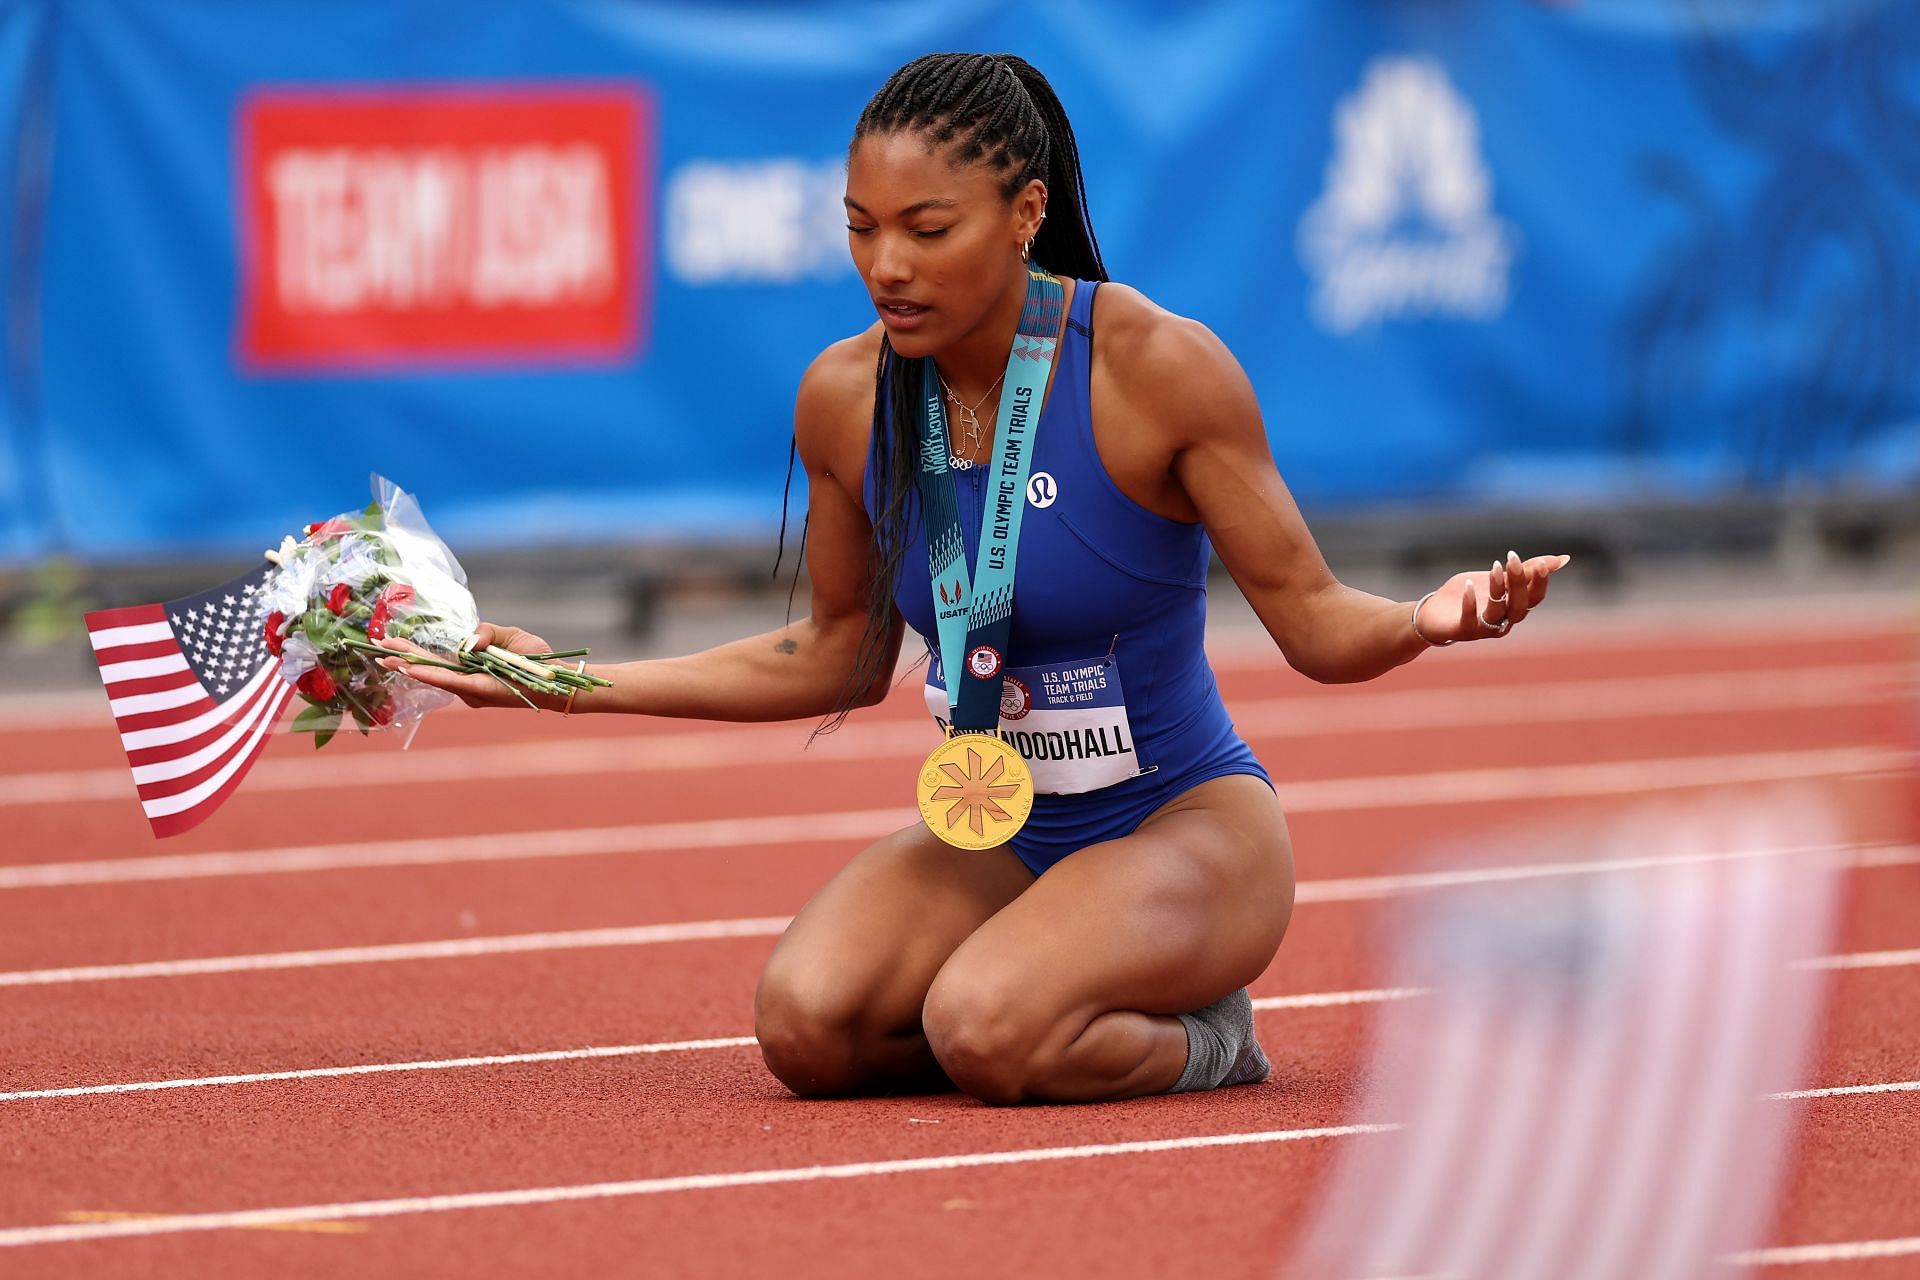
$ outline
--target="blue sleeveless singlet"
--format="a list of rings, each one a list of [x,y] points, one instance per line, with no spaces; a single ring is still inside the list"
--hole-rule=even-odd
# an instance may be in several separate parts
[[[1037,794],[1030,818],[1010,847],[1036,875],[1080,848],[1125,836],[1168,801],[1211,778],[1244,773],[1272,782],[1227,716],[1203,647],[1210,545],[1201,524],[1176,521],[1147,510],[1121,492],[1097,454],[1089,407],[1092,305],[1097,283],[1078,281],[1038,429],[1021,540],[1006,669],[1026,679],[1009,681],[1002,725],[1037,771],[1060,769],[1085,779],[1123,778],[1076,794]],[[906,495],[909,542],[895,599],[907,625],[924,638],[936,635],[924,527],[915,490]],[[957,474],[961,523],[969,565],[975,564],[989,486],[984,465]],[[868,512],[876,510],[872,449],[862,490]],[[936,646],[929,642],[929,680],[945,689]],[[1067,725],[1066,732],[1023,732],[1026,725]],[[944,709],[945,694],[935,690],[928,702]],[[1124,713],[1111,706],[1123,695]],[[1074,703],[1100,704],[1083,712]],[[888,410],[883,429],[894,430]]]

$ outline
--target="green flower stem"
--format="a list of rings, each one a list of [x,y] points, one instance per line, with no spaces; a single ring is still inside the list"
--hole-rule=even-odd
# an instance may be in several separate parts
[[[497,673],[490,670],[486,673],[492,675],[495,680],[521,700],[530,708],[537,712],[541,709],[535,704],[509,680]]]
[[[344,644],[349,648],[385,657],[395,657],[412,664],[433,666],[464,673],[472,672],[473,668],[422,655],[392,649],[354,637],[345,637]]]
[[[591,687],[611,687],[613,682],[563,667],[550,667],[539,661],[504,649],[462,650],[455,661],[392,649],[356,636],[345,636],[339,642],[343,648],[382,657],[395,657],[412,664],[433,666],[463,674],[484,674],[496,680],[536,711],[541,710],[518,686],[551,696],[565,696],[569,691]]]
[[[511,651],[495,647],[488,647],[487,649],[469,652],[483,659],[517,669],[537,679],[551,681],[553,669]]]
[[[509,680],[540,693],[548,695],[559,695],[562,691],[559,686],[539,681],[514,673],[487,666],[485,672],[497,678]]]

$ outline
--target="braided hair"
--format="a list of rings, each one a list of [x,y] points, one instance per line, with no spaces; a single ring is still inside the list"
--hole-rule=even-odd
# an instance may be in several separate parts
[[[940,53],[922,56],[897,70],[867,104],[855,125],[850,152],[867,136],[911,132],[944,149],[953,165],[986,164],[999,175],[1002,194],[1010,200],[1036,178],[1049,192],[1049,214],[1033,237],[1032,259],[1049,270],[1084,280],[1106,281],[1107,275],[1090,223],[1078,150],[1068,118],[1051,86],[1037,69],[1013,54]],[[865,693],[886,678],[895,593],[910,535],[906,502],[919,468],[919,442],[913,429],[918,391],[911,365],[896,356],[884,335],[876,367],[871,463],[874,499],[867,619],[853,668],[825,730],[837,727]]]

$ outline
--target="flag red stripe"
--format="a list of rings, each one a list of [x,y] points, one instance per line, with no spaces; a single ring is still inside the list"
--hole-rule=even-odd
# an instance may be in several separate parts
[[[179,744],[191,740],[185,737],[172,741],[131,742],[134,736],[168,737],[174,734],[188,734],[192,740],[202,739],[209,730],[222,731],[234,722],[246,704],[241,699],[254,696],[246,690],[252,684],[255,693],[261,684],[276,682],[279,671],[278,664],[271,664],[251,677],[228,697],[226,705],[203,699],[183,709],[189,714],[177,714],[177,710],[123,717],[120,722],[123,750],[127,751],[132,765],[146,764],[179,753]],[[156,713],[173,717],[161,724],[138,724],[134,721],[150,719]]]
[[[216,706],[212,700],[204,697],[175,708],[125,715],[116,718],[116,726],[122,734],[175,724],[205,713]]]
[[[180,653],[179,644],[170,640],[160,640],[124,645],[114,645],[94,651],[96,662],[103,667],[116,663],[174,656]]]
[[[127,626],[166,621],[165,606],[158,604],[148,604],[92,612],[85,615],[85,623],[90,633],[122,626]]]
[[[156,837],[163,838],[190,830],[198,825],[219,808],[244,779],[273,732],[270,725],[267,731],[254,740],[252,750],[230,778],[219,789],[191,808],[178,813],[148,819]],[[271,720],[277,722],[286,709],[284,702],[271,713]],[[281,683],[276,681],[265,687],[271,689]]]
[[[198,684],[190,669],[165,674],[115,682],[107,686],[109,697],[115,700],[144,694],[159,693]]]
[[[193,737],[174,742],[125,751],[131,767],[137,768],[189,755],[210,745],[230,730],[235,722],[244,715],[244,708],[236,702],[232,709],[232,716],[222,720]]]
[[[142,802],[179,794],[192,789],[219,771],[238,752],[260,749],[253,737],[260,726],[258,719],[230,745],[205,764],[187,774],[138,784],[137,789]],[[237,698],[230,706],[229,723],[219,726],[214,738],[229,732],[258,707],[264,714],[277,691],[286,687],[280,682],[271,680],[262,683],[248,702],[243,705]],[[174,759],[192,755],[192,749],[175,749],[163,758]],[[167,744],[177,748],[182,744]]]

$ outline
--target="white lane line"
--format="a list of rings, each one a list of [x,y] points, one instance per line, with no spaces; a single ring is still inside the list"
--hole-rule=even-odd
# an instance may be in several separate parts
[[[309,1080],[365,1075],[556,1062],[749,1047],[758,1045],[754,1036],[729,1037],[478,1056],[437,1060],[366,1064],[189,1078],[19,1091],[0,1094],[0,1102],[107,1095],[272,1082]]]
[[[1902,1081],[1778,1092],[1767,1095],[1771,1100],[1799,1100],[1888,1093],[1920,1091],[1920,1081]]]
[[[400,866],[459,864],[718,848],[735,845],[785,845],[871,839],[919,821],[917,811],[905,807],[754,818],[733,818],[321,845],[292,846],[187,855],[160,855],[0,867],[0,890]],[[1281,804],[1289,813],[1362,811],[1521,799],[1564,798],[1897,772],[1915,765],[1912,753],[1878,747],[1840,747],[1827,749],[1340,778],[1276,784]]]
[[[401,1072],[516,1065],[748,1047],[757,1045],[756,1037],[741,1036],[477,1056],[435,1060],[367,1064],[31,1090],[0,1093],[0,1103],[38,1099],[66,1098],[285,1081],[294,1081]],[[1407,988],[1340,991],[1254,999],[1255,1010],[1276,1010],[1357,1005],[1411,998],[1426,994],[1423,990]]]
[[[1857,1261],[1908,1256],[1920,1254],[1920,1236],[1907,1238],[1844,1242],[1759,1249],[1729,1256],[1724,1260],[1734,1265],[1755,1266],[1782,1266]]]
[[[0,987],[51,985],[158,977],[175,977],[495,955],[740,938],[778,936],[791,921],[791,917],[764,917],[482,937],[433,941],[139,963],[19,971],[0,973]]]
[[[1517,864],[1510,866],[1334,879],[1303,880],[1296,886],[1296,903],[1370,900],[1427,890],[1548,878],[1597,872],[1626,872],[1757,858],[1839,854],[1847,865],[1869,870],[1920,863],[1920,846],[1902,844],[1862,846],[1800,845],[1589,861]]]
[[[526,1206],[697,1191],[854,1179],[880,1176],[1337,1138],[1391,1132],[1399,1127],[1388,1124],[1360,1124],[1317,1128],[1228,1133],[1143,1141],[972,1153],[930,1157],[642,1179],[627,1181],[184,1215],[151,1219],[0,1229],[0,1248],[321,1221],[353,1220],[478,1209]]]
[[[1838,747],[1810,750],[1421,773],[1389,777],[1363,777],[1280,784],[1276,788],[1286,809],[1295,812],[1361,810],[1467,803],[1532,797],[1549,798],[1613,795],[1840,776],[1890,774],[1912,771],[1918,758],[1910,751],[1880,747]]]
[[[323,763],[307,760],[261,760],[248,778],[250,793],[533,777],[718,768],[794,761],[805,740],[804,728],[789,725],[626,734],[583,740],[448,748],[401,755],[380,751]],[[1901,695],[1913,687],[1913,669],[1890,662],[1808,668],[1576,681],[1541,687],[1500,712],[1502,723],[1565,723],[1627,718],[1824,709],[1868,705]],[[1489,695],[1485,689],[1444,689],[1313,694],[1231,702],[1228,708],[1240,733],[1254,739],[1314,737],[1445,728],[1484,721]],[[852,722],[812,746],[812,756],[830,761],[919,758],[935,733],[928,721]],[[104,768],[0,776],[0,806],[119,799],[128,792],[124,769]]]
[[[719,819],[445,837],[279,847],[185,855],[165,855],[0,867],[0,890],[244,875],[295,873],[384,867],[481,863],[761,845],[778,845],[872,839],[918,820],[918,811],[906,807],[773,817]]]
[[[783,932],[791,916],[731,919],[462,938],[431,941],[132,963],[0,972],[0,988],[149,978],[178,977],[565,950],[775,936]],[[1628,873],[1691,863],[1816,855],[1853,859],[1856,847],[1807,845],[1711,852],[1667,858],[1602,859],[1531,866],[1475,868],[1423,875],[1395,875],[1299,883],[1295,904],[1376,899],[1439,888],[1588,874]],[[1920,963],[1920,950],[1909,960],[1880,961],[1886,964]],[[1890,865],[1883,856],[1876,865]]]
[[[0,1093],[0,1103],[168,1091],[180,1089],[311,1080],[409,1072],[507,1066],[757,1047],[754,1035],[737,1036],[462,1057],[445,1059],[363,1064],[26,1090]],[[1253,999],[1255,1011],[1358,1006],[1425,997],[1430,991],[1420,988],[1387,988],[1311,993]],[[1914,1091],[1920,1091],[1920,1081],[1904,1081],[1779,1092],[1766,1095],[1771,1100],[1797,1100]]]
[[[1271,1010],[1328,1007],[1389,1002],[1420,997],[1430,993],[1424,988],[1385,988],[1303,994],[1290,996],[1256,998],[1252,1003],[1255,1010]]]
[[[1663,602],[1658,610],[1609,607],[1606,613],[1615,626],[1605,645],[1596,644],[1592,630],[1570,613],[1541,615],[1522,641],[1505,644],[1456,647],[1436,660],[1450,666],[1478,666],[1491,661],[1510,662],[1517,656],[1538,658],[1557,653],[1592,653],[1604,647],[1608,653],[1673,654],[1702,648],[1744,650],[1779,646],[1779,640],[1765,628],[1728,620],[1730,612],[1762,617],[1782,609],[1805,609],[1805,599],[1717,602],[1694,614],[1674,602]],[[0,732],[34,729],[92,728],[104,722],[97,690],[0,694]],[[1218,626],[1205,648],[1214,671],[1273,671],[1283,662],[1273,645],[1251,621],[1243,627],[1244,637]],[[1897,608],[1852,619],[1851,641],[1866,644],[1914,635],[1911,612]],[[1875,607],[1857,598],[1849,600],[1849,611]],[[895,678],[910,673],[911,663],[903,663]],[[165,639],[164,624],[153,624],[159,637]],[[1658,625],[1633,627],[1635,619]]]
[[[1856,867],[1869,868],[1882,865],[1904,865],[1912,860],[1913,845],[1888,845],[1877,849],[1863,850],[1856,861]]]
[[[1920,964],[1920,949],[1878,951],[1828,957],[1800,962],[1796,967],[1815,970],[1854,969],[1888,967],[1902,967]]]

